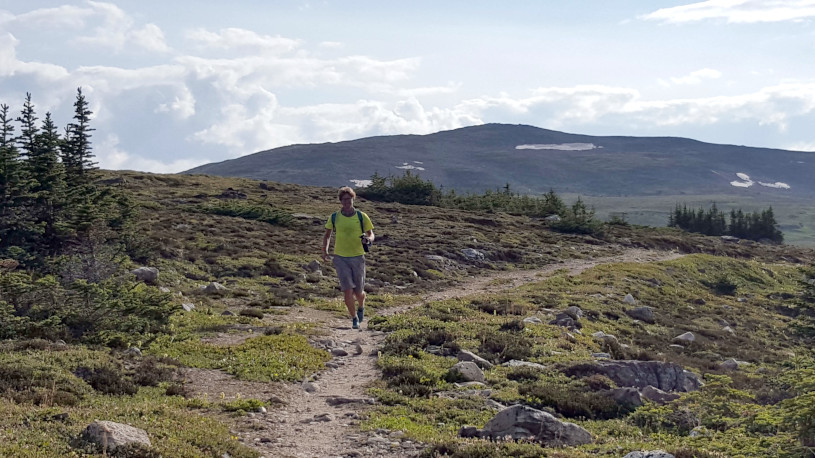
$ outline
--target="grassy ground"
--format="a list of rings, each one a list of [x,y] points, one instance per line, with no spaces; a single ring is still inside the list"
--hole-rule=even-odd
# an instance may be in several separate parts
[[[781,427],[780,399],[792,396],[795,384],[783,377],[813,366],[801,341],[789,329],[799,275],[791,262],[815,260],[809,250],[792,246],[769,247],[753,243],[731,244],[666,228],[609,225],[601,237],[552,233],[540,219],[360,201],[357,206],[372,217],[378,240],[369,259],[369,306],[374,309],[408,303],[422,292],[440,289],[482,272],[539,267],[571,259],[589,259],[616,254],[634,246],[702,254],[658,265],[628,264],[598,267],[574,278],[563,274],[508,294],[437,302],[409,313],[374,322],[379,329],[391,331],[380,361],[385,377],[373,392],[382,404],[370,414],[365,427],[405,430],[411,436],[437,445],[436,451],[466,456],[517,453],[528,457],[550,452],[529,444],[473,444],[454,438],[461,424],[483,425],[492,415],[483,398],[441,399],[432,394],[452,388],[445,376],[453,359],[428,353],[429,346],[470,349],[500,362],[511,358],[540,362],[549,368],[544,374],[497,368],[487,373],[494,401],[525,402],[560,413],[590,430],[597,439],[594,444],[560,456],[615,455],[619,450],[638,447],[734,452],[741,443],[746,456],[759,448],[791,451],[797,443],[790,428]],[[284,327],[275,318],[295,305],[343,313],[332,268],[324,265],[322,276],[303,267],[318,258],[326,218],[337,209],[336,190],[226,178],[109,172],[132,195],[140,208],[140,253],[132,264],[154,266],[160,270],[159,285],[174,293],[179,307],[168,334],[150,342],[131,342],[147,354],[141,359],[107,349],[32,341],[5,342],[0,352],[0,456],[102,456],[78,440],[79,432],[94,419],[118,421],[149,430],[155,451],[165,456],[257,456],[230,432],[223,416],[249,411],[270,400],[239,400],[229,403],[187,398],[173,371],[183,366],[223,370],[245,381],[292,381],[321,368],[329,355],[307,344],[316,331],[308,321],[287,320]],[[563,370],[604,350],[621,357],[646,357],[679,362],[695,372],[725,375],[715,366],[720,358],[733,357],[754,363],[743,371],[707,381],[711,388],[684,398],[678,406],[692,412],[710,433],[700,438],[688,437],[685,423],[652,405],[629,415],[591,418],[604,405],[589,394],[587,382],[565,376]],[[560,328],[548,325],[522,326],[518,320],[533,313],[546,320],[551,311],[576,303],[586,312],[583,333],[569,340]],[[657,310],[657,324],[635,323],[621,312],[625,292]],[[697,332],[698,341],[683,353],[667,346],[671,337],[686,330]],[[597,329],[617,336],[630,349],[606,348],[590,337]],[[243,336],[233,344],[215,346],[200,339],[223,333]],[[217,295],[204,294],[200,287],[215,280],[228,288]],[[461,252],[465,247],[484,251],[485,261],[470,261]],[[718,320],[725,320],[735,328],[734,337],[723,332]],[[717,295],[717,287],[735,286],[735,295]],[[181,303],[194,303],[195,312],[182,312]],[[561,406],[568,398],[580,401],[569,407]],[[443,263],[426,256],[443,256]]]
[[[489,407],[488,399],[508,405],[520,403],[543,409],[589,429],[596,441],[571,451],[569,456],[619,456],[620,451],[659,449],[685,453],[717,452],[725,456],[803,456],[793,428],[783,426],[785,415],[782,400],[796,395],[788,371],[812,366],[811,349],[789,331],[792,320],[783,308],[799,287],[800,272],[794,267],[696,254],[676,261],[653,264],[610,264],[591,269],[574,278],[563,274],[506,294],[434,303],[403,316],[378,319],[376,329],[391,331],[379,364],[386,378],[372,393],[382,402],[366,423],[367,428],[400,429],[419,440],[438,444],[436,451],[455,451],[465,457],[486,446],[456,437],[459,429],[467,424],[480,427],[495,414]],[[706,384],[699,392],[687,394],[668,406],[646,405],[631,413],[597,393],[596,385],[611,382],[566,376],[572,366],[592,360],[592,353],[609,352],[616,359],[644,359],[675,362],[704,377]],[[543,364],[545,371],[496,366],[486,372],[489,396],[467,395],[450,383],[448,371],[456,360],[428,353],[429,345],[473,351],[498,365],[514,358]],[[538,315],[545,323],[554,318],[554,312],[576,304],[584,311],[582,334],[569,335],[556,325],[523,323],[521,318]],[[649,324],[634,320],[623,313],[626,293],[655,310],[656,322]],[[671,347],[672,338],[690,329],[698,339],[686,348]],[[722,369],[719,364],[728,357],[751,363],[735,373]],[[598,331],[616,336],[622,346],[609,345],[591,336]],[[432,394],[451,390],[463,396],[454,399],[436,398]],[[503,445],[505,453],[521,453],[525,446]],[[722,283],[736,287],[725,296],[719,289]],[[735,330],[733,335],[722,328],[725,322]],[[697,426],[702,435],[689,434]]]

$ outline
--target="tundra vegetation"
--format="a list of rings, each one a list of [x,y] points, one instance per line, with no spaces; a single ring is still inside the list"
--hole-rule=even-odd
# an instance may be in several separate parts
[[[402,430],[409,438],[427,444],[426,456],[622,456],[630,451],[662,449],[680,457],[757,456],[811,457],[815,439],[815,362],[811,351],[815,328],[815,255],[803,248],[742,240],[738,243],[675,229],[598,222],[580,200],[566,205],[553,191],[540,198],[519,196],[508,190],[458,197],[451,191],[422,202],[429,188],[420,178],[408,174],[394,181],[377,182],[358,199],[358,207],[373,216],[378,240],[370,260],[370,327],[388,333],[378,361],[383,376],[368,390],[377,402],[362,413],[362,429]],[[18,119],[2,106],[0,160],[0,456],[34,457],[103,456],[103,452],[81,439],[81,430],[95,419],[115,421],[148,430],[153,446],[125,456],[258,456],[235,435],[233,418],[264,406],[273,411],[276,400],[191,394],[185,382],[182,368],[216,369],[242,380],[278,383],[295,381],[322,369],[331,356],[310,344],[323,331],[306,322],[275,320],[294,304],[342,313],[342,303],[328,265],[325,277],[303,268],[317,257],[325,219],[337,207],[336,190],[230,178],[101,171],[92,162],[88,104],[78,90],[73,120],[59,136],[49,115],[39,124],[30,95]],[[420,294],[454,285],[467,277],[492,271],[539,268],[565,261],[598,259],[634,248],[669,250],[688,255],[671,261],[605,264],[572,276],[565,270],[512,291],[431,302],[396,316],[377,316],[376,309],[415,302]],[[618,383],[608,377],[587,372],[597,359],[673,362],[698,375],[704,385],[662,405],[648,400],[638,407],[617,402],[606,396]],[[495,441],[458,437],[462,426],[483,427],[496,413],[496,405],[529,405],[587,429],[593,442],[564,449],[531,442]],[[459,386],[460,375],[450,370],[463,349],[487,359],[484,390]],[[583,312],[571,330],[549,321],[572,306]],[[652,308],[653,320],[637,319],[626,313],[638,305]],[[159,276],[140,279],[131,272],[140,267],[156,268]],[[676,335],[693,332],[694,341],[674,344]],[[234,343],[213,343],[214,335],[236,336]],[[513,360],[540,364],[512,367]],[[469,248],[485,256],[467,256]]]

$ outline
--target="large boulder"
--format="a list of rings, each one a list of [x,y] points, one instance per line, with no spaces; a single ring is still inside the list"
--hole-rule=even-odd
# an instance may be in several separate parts
[[[485,380],[484,372],[472,361],[463,361],[454,365],[450,370],[452,376],[457,379],[461,379],[468,382],[474,381],[483,383]]]
[[[515,405],[501,411],[487,423],[478,436],[496,439],[509,437],[513,440],[532,439],[545,445],[554,446],[575,446],[589,443],[593,440],[591,434],[580,426],[567,422],[562,422],[550,414],[524,405]]]
[[[629,387],[644,388],[649,385],[664,391],[689,392],[698,390],[702,383],[695,374],[674,363],[655,361],[629,361],[601,361],[573,366],[566,371],[567,375],[587,376],[594,374],[601,374],[607,376],[620,387]]]
[[[217,282],[211,282],[202,289],[207,293],[212,294],[214,294],[226,292],[227,288],[221,284]]]
[[[469,351],[464,350],[457,353],[457,359],[460,361],[469,361],[475,363],[479,368],[484,369],[489,369],[493,366],[490,362],[483,358]]]
[[[675,458],[674,455],[661,450],[656,450],[652,451],[638,451],[630,452],[622,458]]]
[[[627,310],[624,312],[632,318],[651,324],[655,323],[655,318],[653,308],[646,306],[641,306],[633,309]]]
[[[629,407],[638,407],[644,404],[640,391],[632,387],[614,388],[608,392],[609,396],[619,405]]]
[[[563,327],[572,330],[578,329],[582,328],[582,324],[569,315],[563,312],[557,314],[553,320],[549,322],[549,324]]]
[[[82,434],[86,440],[99,446],[107,452],[112,451],[119,447],[135,443],[143,446],[150,447],[151,443],[146,431],[129,425],[108,421],[96,420],[86,427]]]
[[[159,270],[154,267],[140,267],[131,271],[131,273],[135,275],[138,280],[148,284],[155,284],[158,280],[159,274]]]
[[[518,367],[529,367],[540,370],[542,371],[546,369],[546,366],[540,364],[527,361],[517,360],[510,360],[510,361],[503,363],[502,366],[513,368]]]
[[[641,393],[642,397],[658,404],[662,405],[672,401],[679,398],[680,395],[673,393],[669,393],[649,385],[641,389]]]

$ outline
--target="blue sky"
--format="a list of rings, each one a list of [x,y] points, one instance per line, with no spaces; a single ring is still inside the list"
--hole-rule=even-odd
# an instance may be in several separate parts
[[[102,1],[0,0],[0,99],[17,115],[26,92],[30,92],[40,117],[50,110],[60,126],[69,123],[76,87],[82,87],[94,112],[94,151],[102,168],[173,172],[288,144],[333,142],[376,135],[421,134],[491,122],[521,124],[590,135],[683,136],[709,142],[815,151],[815,0],[603,1],[415,1],[411,2],[150,0]]]

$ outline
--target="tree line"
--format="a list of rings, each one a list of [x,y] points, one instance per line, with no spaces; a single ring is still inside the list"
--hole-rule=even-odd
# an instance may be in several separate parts
[[[778,227],[771,207],[760,212],[745,212],[741,209],[732,209],[729,213],[729,221],[724,212],[718,209],[714,202],[709,209],[700,208],[695,210],[683,205],[677,204],[674,210],[669,216],[668,227],[676,227],[691,232],[714,236],[720,236],[724,235],[753,240],[769,240],[776,243],[783,243],[783,234]]]
[[[136,206],[124,191],[102,183],[92,149],[91,109],[80,87],[76,93],[73,118],[60,133],[49,111],[39,120],[31,95],[27,93],[19,116],[13,116],[7,104],[0,103],[0,339],[29,338],[59,339],[117,346],[125,346],[153,338],[165,329],[173,309],[171,296],[138,283],[127,271],[130,260],[149,255],[150,250],[136,230]]]
[[[49,111],[39,120],[30,92],[26,94],[22,109],[15,118],[7,104],[0,104],[0,257],[16,260],[25,267],[42,267],[47,260],[66,251],[93,228],[119,229],[132,218],[132,206],[109,189],[96,184],[98,168],[94,160],[91,141],[93,129],[90,125],[92,113],[87,100],[79,87],[75,96],[73,118],[60,133]]]
[[[558,219],[548,224],[552,229],[567,233],[599,234],[602,230],[602,223],[596,219],[594,209],[588,208],[579,197],[570,207],[552,190],[540,196],[523,195],[512,191],[508,182],[504,188],[493,191],[488,190],[481,194],[459,194],[454,190],[447,191],[428,180],[424,179],[408,170],[401,176],[384,177],[376,173],[371,177],[371,184],[356,191],[360,196],[374,201],[395,202],[412,205],[425,205],[473,211],[493,212],[498,211],[514,215],[523,215],[535,217],[544,217],[557,215]]]

